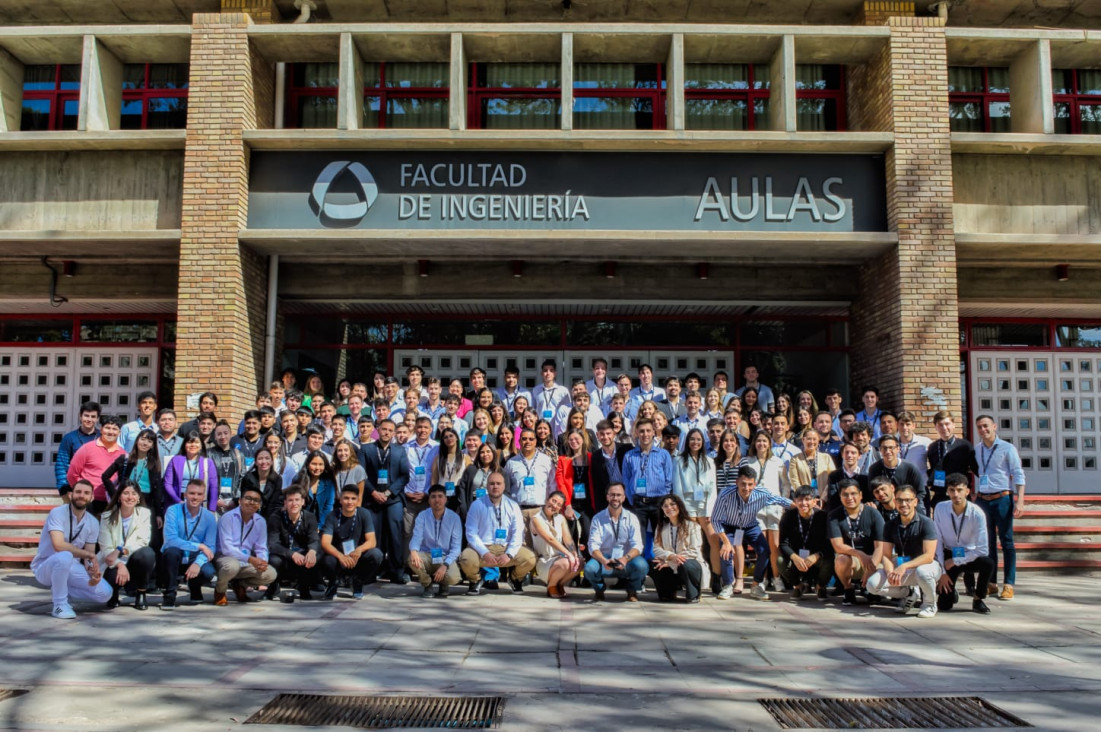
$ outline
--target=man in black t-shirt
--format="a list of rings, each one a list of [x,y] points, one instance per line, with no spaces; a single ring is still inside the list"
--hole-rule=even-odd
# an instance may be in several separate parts
[[[324,554],[321,563],[322,573],[328,581],[324,596],[328,600],[336,596],[340,576],[352,574],[352,597],[357,600],[363,598],[363,585],[375,582],[384,557],[377,547],[372,512],[359,506],[358,485],[349,484],[343,487],[340,498],[341,510],[329,513],[321,533],[321,548]]]
[[[878,510],[886,523],[898,518],[899,513],[897,508],[895,499],[897,488],[887,477],[882,475],[869,480],[869,487],[878,505]]]
[[[826,599],[826,587],[833,573],[832,547],[828,537],[827,515],[816,507],[819,492],[813,487],[804,485],[797,488],[793,495],[794,510],[787,510],[779,522],[781,579],[794,588],[792,597],[799,600],[812,584],[816,584],[818,600]]]
[[[834,570],[844,589],[843,605],[851,605],[855,603],[856,589],[852,581],[865,579],[873,574],[880,561],[880,544],[883,538],[884,521],[879,512],[863,504],[861,485],[854,479],[845,479],[839,482],[839,493],[842,506],[829,514],[828,534],[835,555]]]
[[[884,539],[879,544],[882,554],[880,562],[881,568],[867,580],[868,591],[901,600],[898,610],[906,614],[919,600],[919,589],[922,605],[917,617],[930,619],[937,614],[937,583],[943,571],[937,559],[938,534],[933,520],[918,511],[919,501],[915,490],[909,486],[902,486],[895,492],[894,501],[898,511],[898,517],[887,522],[884,529]]]

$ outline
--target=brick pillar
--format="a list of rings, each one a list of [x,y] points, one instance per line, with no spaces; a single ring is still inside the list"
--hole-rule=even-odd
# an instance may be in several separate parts
[[[175,407],[183,409],[187,395],[212,389],[220,395],[219,415],[236,419],[253,404],[262,379],[267,277],[266,259],[238,243],[237,235],[246,222],[249,157],[241,132],[270,117],[271,67],[251,51],[246,31],[251,19],[246,14],[195,14],[192,31],[188,124],[184,166],[178,302],[178,325],[175,390]]]
[[[887,16],[891,33],[888,45],[876,58],[854,69],[850,80],[855,120],[860,129],[894,131],[894,145],[885,156],[889,228],[900,236],[897,248],[863,264],[859,274],[860,294],[852,309],[852,376],[854,392],[866,383],[879,386],[885,406],[897,409],[907,408],[929,417],[942,406],[960,415],[958,320],[955,248],[953,228],[953,181],[947,97],[947,58],[944,22],[937,18]]]

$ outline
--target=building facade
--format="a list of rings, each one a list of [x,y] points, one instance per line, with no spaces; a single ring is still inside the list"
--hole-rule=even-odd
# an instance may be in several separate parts
[[[326,383],[419,365],[435,376],[461,376],[480,365],[494,386],[509,362],[533,385],[544,357],[560,362],[559,381],[588,373],[593,356],[608,357],[611,375],[650,362],[658,375],[728,371],[737,382],[745,364],[758,365],[764,382],[821,393],[836,384],[857,402],[863,384],[878,385],[884,405],[930,416],[942,407],[966,418],[990,412],[1021,451],[1033,491],[1090,491],[1097,482],[1101,417],[1101,14],[1076,1],[1019,14],[969,0],[916,9],[914,3],[825,0],[792,11],[736,1],[379,3],[224,0],[117,2],[108,9],[68,0],[0,15],[0,463],[1,483],[49,482],[52,453],[85,397],[100,400],[108,413],[132,414],[134,394],[148,387],[189,415],[188,398],[213,388],[234,416],[284,367],[315,369]]]

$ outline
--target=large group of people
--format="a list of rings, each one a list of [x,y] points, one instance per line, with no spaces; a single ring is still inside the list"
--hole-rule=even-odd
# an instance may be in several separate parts
[[[728,391],[728,374],[671,376],[659,387],[649,366],[610,379],[604,359],[594,359],[592,379],[558,385],[555,362],[546,360],[535,389],[521,388],[519,371],[509,368],[499,389],[486,388],[484,371],[472,369],[468,383],[428,378],[417,365],[407,370],[404,389],[396,377],[377,373],[371,385],[343,380],[328,394],[316,373],[309,372],[302,390],[293,371],[284,372],[236,425],[217,416],[218,396],[202,394],[197,413],[185,423],[150,392],[138,394],[135,421],[102,418],[97,403],[82,404],[79,426],[62,439],[56,462],[57,487],[64,500],[46,520],[31,572],[52,591],[54,618],[74,618],[70,598],[119,606],[123,591],[141,611],[159,593],[161,610],[174,610],[182,579],[191,603],[204,603],[203,589],[213,585],[213,605],[269,599],[334,599],[343,588],[356,600],[379,579],[402,586],[415,579],[425,598],[444,598],[465,581],[467,596],[498,588],[521,594],[533,580],[557,600],[576,587],[590,587],[597,602],[617,588],[637,603],[649,577],[658,602],[696,602],[708,591],[723,601],[744,594],[763,601],[779,589],[799,598],[890,604],[928,619],[959,604],[961,575],[975,612],[988,614],[987,597],[1013,598],[1015,579],[1012,521],[1024,509],[1024,475],[1014,446],[997,437],[995,420],[985,414],[976,419],[977,445],[959,436],[951,413],[934,414],[935,439],[917,434],[918,415],[882,408],[876,387],[863,388],[859,409],[845,408],[839,389],[829,389],[820,405],[810,390],[791,394],[762,385],[755,365],[744,368],[745,385]],[[1004,555],[1003,583],[998,589],[998,543]]]

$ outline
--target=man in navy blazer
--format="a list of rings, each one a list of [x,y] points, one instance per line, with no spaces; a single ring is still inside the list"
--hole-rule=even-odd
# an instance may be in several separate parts
[[[380,533],[378,545],[387,555],[381,572],[394,583],[403,584],[409,582],[405,570],[405,545],[403,533],[404,490],[409,478],[409,464],[404,447],[394,442],[395,424],[390,418],[377,422],[378,440],[361,448],[360,459],[366,473],[362,505],[372,512],[376,529]]]

